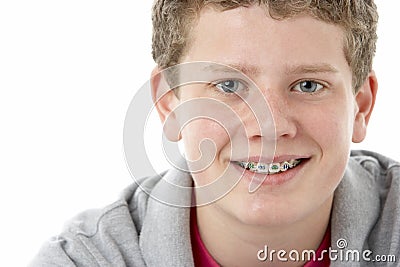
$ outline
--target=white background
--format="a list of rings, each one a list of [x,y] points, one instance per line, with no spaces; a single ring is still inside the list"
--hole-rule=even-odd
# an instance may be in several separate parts
[[[151,56],[151,22],[150,15],[151,1],[133,1],[75,0],[63,1],[45,0],[28,1],[15,0],[0,2],[0,201],[1,209],[0,236],[1,266],[24,266],[35,254],[44,240],[60,231],[64,221],[84,209],[103,206],[113,201],[121,190],[132,181],[124,161],[122,141],[123,124],[126,110],[136,90],[146,82],[154,65]],[[400,130],[398,126],[400,110],[399,67],[398,11],[400,7],[400,1],[377,0],[380,12],[379,40],[375,66],[380,86],[379,96],[369,129],[369,135],[363,144],[355,147],[374,150],[400,160],[399,140]],[[159,140],[162,135],[153,133],[150,139]],[[160,161],[158,171],[166,166]]]

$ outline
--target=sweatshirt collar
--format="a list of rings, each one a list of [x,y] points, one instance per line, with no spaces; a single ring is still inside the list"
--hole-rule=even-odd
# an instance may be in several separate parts
[[[340,251],[338,244],[339,242],[341,247],[345,244],[344,250],[358,250],[360,253],[363,250],[369,249],[368,244],[368,236],[378,218],[380,208],[379,191],[373,190],[376,186],[376,182],[372,174],[368,172],[354,159],[350,158],[343,178],[335,192],[331,218],[331,248]],[[339,261],[332,261],[332,266],[342,266],[343,263]]]

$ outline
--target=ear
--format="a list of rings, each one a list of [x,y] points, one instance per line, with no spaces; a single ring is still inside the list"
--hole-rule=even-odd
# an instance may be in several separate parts
[[[179,104],[179,100],[174,91],[169,89],[168,84],[166,80],[165,73],[160,70],[158,66],[153,69],[150,82],[151,84],[151,89],[152,99],[158,113],[160,119],[163,125],[163,129],[164,133],[169,140],[175,142],[181,139],[180,133],[180,129],[176,114],[175,115],[174,110]]]
[[[356,94],[355,98],[356,106],[355,120],[353,128],[353,133],[352,142],[359,143],[363,141],[366,135],[367,127],[371,114],[373,110],[376,98],[376,94],[378,89],[378,85],[376,76],[374,71],[371,71],[368,76],[364,83]]]

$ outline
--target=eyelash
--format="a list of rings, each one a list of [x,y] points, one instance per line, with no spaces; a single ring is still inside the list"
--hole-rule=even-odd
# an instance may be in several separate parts
[[[327,85],[325,83],[318,81],[310,79],[305,79],[297,82],[291,87],[291,89],[298,92],[299,93],[313,95],[320,93],[322,91],[327,88]],[[294,89],[296,88],[294,87],[301,86],[302,82],[303,84],[305,82],[309,82],[314,83],[318,86],[316,87],[320,87],[320,88],[312,92],[305,92],[300,90]]]
[[[231,78],[233,79],[226,79],[213,82],[212,81],[209,85],[218,95],[226,97],[228,96],[237,95],[234,93],[244,90],[248,89],[248,87],[246,83],[239,79],[235,79]],[[323,82],[311,79],[305,79],[303,80],[297,81],[294,85],[290,87],[291,89],[292,90],[298,92],[299,94],[314,95],[318,94],[323,91],[327,88],[327,85]],[[226,92],[222,89],[218,88],[217,86],[225,82],[229,82],[232,81],[240,83],[243,87],[242,89],[238,89],[237,91],[233,92]],[[306,92],[299,90],[293,89],[297,86],[301,86],[300,85],[305,82],[311,82],[316,84],[321,87],[317,90],[313,92]]]
[[[247,83],[239,79],[235,79],[233,78],[231,79],[226,79],[213,82],[212,82],[208,85],[213,88],[216,93],[222,96],[231,96],[235,95],[241,91],[247,90],[248,88],[248,87]],[[236,82],[241,84],[242,88],[240,88],[235,91],[231,92],[227,92],[217,86],[225,82],[233,82],[231,81]]]

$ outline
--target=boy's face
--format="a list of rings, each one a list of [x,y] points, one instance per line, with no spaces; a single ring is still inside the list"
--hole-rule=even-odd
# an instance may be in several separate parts
[[[360,141],[364,138],[365,118],[358,113],[360,108],[352,89],[352,74],[343,52],[344,33],[341,28],[304,16],[281,21],[270,18],[264,9],[257,6],[247,8],[239,8],[222,12],[211,9],[204,9],[192,33],[190,45],[183,58],[183,62],[202,61],[210,61],[228,65],[239,66],[252,71],[246,74],[255,82],[268,102],[274,120],[276,149],[274,162],[282,162],[302,158],[302,163],[285,173],[269,175],[274,182],[262,184],[256,192],[249,194],[251,171],[244,171],[244,177],[230,193],[215,203],[221,211],[245,223],[259,225],[274,225],[294,222],[330,206],[334,191],[342,177],[347,163],[351,140]],[[211,138],[217,149],[214,162],[206,170],[193,174],[196,185],[205,185],[214,181],[230,166],[236,165],[233,180],[242,175],[243,170],[233,162],[238,159],[230,157],[232,140],[218,123],[207,119],[198,119],[187,124],[182,132],[186,155],[190,159],[196,159],[201,157],[198,147],[202,140]],[[268,142],[267,137],[260,133],[259,127],[252,116],[248,116],[244,107],[232,96],[221,95],[215,92],[221,88],[205,89],[203,85],[192,85],[179,91],[179,103],[201,97],[212,98],[226,103],[241,116],[248,135],[233,137],[248,140],[250,156],[259,156],[261,142]],[[233,83],[227,83],[228,88]]]

